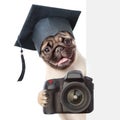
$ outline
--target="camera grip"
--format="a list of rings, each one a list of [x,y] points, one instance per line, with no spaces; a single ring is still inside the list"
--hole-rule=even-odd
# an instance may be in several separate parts
[[[47,90],[48,103],[47,104],[44,108],[44,110],[43,110],[45,114],[53,114],[55,112],[54,107],[53,103],[54,105],[54,91],[53,90],[49,90],[48,92]]]

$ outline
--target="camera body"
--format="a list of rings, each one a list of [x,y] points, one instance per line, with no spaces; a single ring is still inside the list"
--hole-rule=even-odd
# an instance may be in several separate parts
[[[93,88],[94,84],[92,82],[92,78],[85,76],[83,76],[81,72],[77,70],[71,70],[73,71],[69,71],[64,78],[55,79],[51,79],[46,81],[44,89],[48,90],[47,91],[48,103],[43,109],[43,110],[45,114],[62,113],[90,113],[93,109]]]

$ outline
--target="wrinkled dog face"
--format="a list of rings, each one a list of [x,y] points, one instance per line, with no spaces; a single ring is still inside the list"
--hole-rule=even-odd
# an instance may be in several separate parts
[[[50,65],[52,67],[56,69],[64,69],[70,66],[74,60],[75,58],[75,52],[76,48],[75,44],[74,39],[68,32],[60,32],[54,36],[51,36],[49,37],[45,40],[44,41],[41,48],[40,54],[44,61]]]

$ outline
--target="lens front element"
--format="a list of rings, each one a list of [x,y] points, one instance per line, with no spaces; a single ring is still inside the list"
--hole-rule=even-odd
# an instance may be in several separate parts
[[[76,106],[80,105],[83,101],[84,100],[84,96],[83,92],[78,89],[71,89],[68,93],[67,97],[67,101],[72,105]]]

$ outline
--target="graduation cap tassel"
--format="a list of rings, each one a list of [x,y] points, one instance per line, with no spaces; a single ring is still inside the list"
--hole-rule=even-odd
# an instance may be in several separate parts
[[[22,68],[21,74],[18,80],[18,81],[22,81],[23,78],[25,73],[25,61],[22,48],[21,49],[21,56]]]

